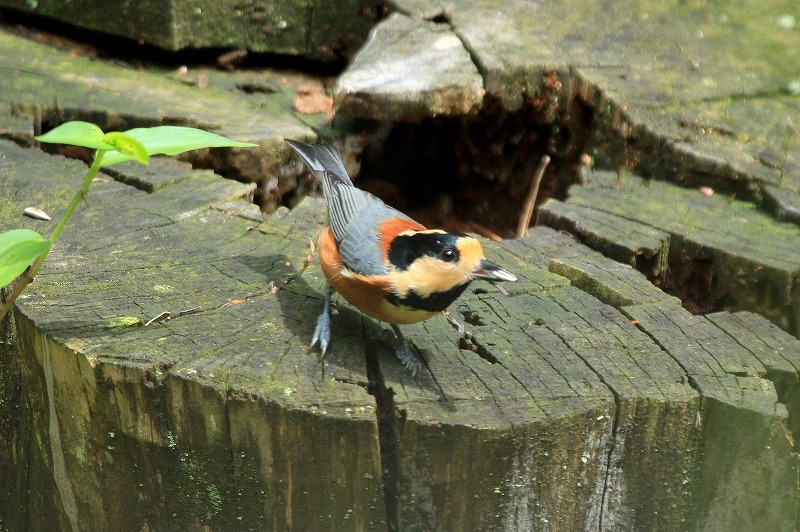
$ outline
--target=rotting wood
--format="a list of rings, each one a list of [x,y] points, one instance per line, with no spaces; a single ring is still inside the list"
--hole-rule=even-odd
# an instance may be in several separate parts
[[[204,172],[188,171],[149,193],[114,181],[98,184],[16,312],[18,340],[3,362],[4,404],[17,398],[17,408],[4,407],[6,431],[0,439],[10,490],[4,522],[24,521],[31,527],[102,524],[112,528],[184,525],[327,528],[421,527],[444,528],[691,528],[708,522],[708,512],[730,511],[732,519],[761,507],[762,499],[738,500],[736,512],[722,502],[748,475],[748,455],[777,471],[769,481],[771,499],[759,519],[779,528],[794,519],[788,514],[796,501],[797,458],[786,442],[792,423],[761,360],[737,343],[737,328],[720,329],[706,318],[689,316],[672,297],[655,297],[647,280],[629,268],[597,280],[610,288],[582,290],[546,268],[555,259],[594,276],[606,260],[565,235],[541,227],[524,239],[486,245],[488,256],[521,275],[506,296],[489,286],[474,285],[450,310],[468,329],[462,336],[443,317],[410,327],[406,332],[426,364],[415,380],[397,361],[378,324],[341,302],[332,323],[334,338],[323,365],[306,348],[322,298],[323,278],[316,265],[306,266],[310,238],[322,227],[323,203],[309,200],[290,212],[282,210],[258,224],[235,208],[252,188]],[[81,163],[2,143],[3,197],[38,199],[58,217],[58,197],[80,176]],[[176,318],[146,327],[126,327],[126,317],[151,317],[167,309]],[[20,215],[13,203],[0,212],[4,224],[43,224]],[[19,486],[30,486],[50,496],[21,504]],[[742,461],[719,468],[724,452],[735,453]],[[745,420],[751,428],[740,451],[736,444]],[[707,356],[686,346],[725,347]],[[61,442],[63,468],[54,469],[57,439]],[[134,500],[104,497],[104,493],[137,493]],[[798,367],[800,348],[782,355]],[[747,334],[764,329],[764,323],[750,321]],[[64,503],[71,486],[76,505]],[[783,345],[798,345],[784,334]]]
[[[790,396],[797,378],[797,341],[751,315],[690,316],[669,298],[653,298],[631,271],[606,271],[608,263],[566,235],[543,228],[486,250],[525,279],[504,296],[477,286],[451,310],[466,321],[470,336],[459,337],[443,319],[424,323],[409,333],[431,370],[412,381],[380,339],[380,327],[343,304],[334,320],[335,348],[322,369],[304,348],[321,301],[322,278],[313,267],[297,276],[323,209],[312,201],[256,224],[241,201],[249,192],[195,172],[152,193],[106,182],[94,190],[82,221],[20,306],[17,351],[1,351],[21,364],[22,374],[3,362],[3,464],[25,464],[5,478],[14,495],[1,508],[36,525],[66,526],[74,518],[63,473],[75,476],[73,494],[136,493],[136,502],[113,500],[100,509],[77,497],[78,517],[120,528],[191,526],[322,527],[428,526],[432,528],[667,529],[755,527],[792,530],[797,524],[797,406]],[[674,11],[616,10],[602,2],[575,17],[573,5],[519,3],[499,12],[481,3],[455,3],[444,18],[481,68],[484,84],[512,110],[536,91],[542,72],[557,69],[569,94],[595,111],[599,134],[606,127],[627,143],[622,156],[645,157],[642,167],[653,173],[667,168],[686,183],[711,177],[727,192],[772,183],[779,206],[794,186],[794,145],[788,142],[785,154],[763,152],[774,143],[776,119],[797,109],[792,95],[755,101],[741,96],[785,93],[788,73],[751,69],[745,78],[721,58],[719,44],[748,64],[763,46],[731,50],[743,28],[774,21],[758,3],[760,18],[743,10],[727,14],[733,22],[708,28],[708,41],[692,33],[712,6],[683,13],[693,25],[677,25]],[[586,50],[653,51],[639,40],[655,35],[664,51],[679,37],[690,45],[638,72],[635,58],[587,60]],[[121,103],[101,78],[85,109],[68,99],[65,114],[93,108],[111,122],[128,118],[114,111]],[[22,196],[35,198],[57,217],[59,183],[8,179]],[[61,87],[41,87],[34,74],[18,92],[21,108],[42,111]],[[130,314],[153,316],[167,308],[201,310],[147,329],[123,327]],[[8,164],[25,167],[26,180],[47,168],[41,155],[2,145]],[[61,476],[53,473],[50,406],[55,408],[65,458]],[[178,110],[189,122],[213,107],[214,98]],[[45,344],[53,365],[52,395],[41,359],[20,354],[41,352]],[[577,22],[603,28],[604,39],[575,31]],[[552,34],[559,21],[568,24],[574,38],[563,42]],[[0,219],[18,225],[17,211],[4,204]],[[145,99],[145,117],[166,118]],[[794,270],[776,267],[782,288]],[[29,489],[48,496],[19,504]],[[247,298],[269,286],[284,287],[273,294]],[[747,33],[782,40],[777,30]],[[688,53],[699,53],[701,69],[686,61]],[[525,31],[497,32],[497,21]],[[723,65],[706,84],[707,65]],[[71,275],[84,264],[86,277]],[[81,74],[88,61],[72,64]],[[764,234],[775,227],[764,217]],[[244,302],[221,308],[232,297]],[[668,81],[648,76],[667,72]]]
[[[572,187],[565,203],[550,201],[542,207],[541,216],[549,223],[574,230],[581,240],[615,258],[642,268],[649,276],[653,271],[648,262],[635,260],[640,256],[653,255],[661,266],[662,286],[683,299],[685,304],[704,310],[724,308],[750,309],[765,315],[790,332],[797,332],[800,313],[794,280],[800,275],[800,230],[794,223],[776,221],[752,203],[717,195],[707,197],[697,191],[658,181],[649,181],[635,175],[620,176],[610,172],[595,172],[587,185]],[[685,279],[693,276],[698,284],[692,287]],[[625,235],[623,228],[632,228],[631,234]]]
[[[800,47],[800,35],[793,29],[792,0],[783,0],[766,5],[750,0],[734,7],[706,4],[669,11],[656,2],[640,2],[634,7],[606,0],[579,7],[567,2],[539,4],[522,0],[499,9],[485,1],[453,1],[444,6],[416,0],[393,0],[403,17],[391,17],[379,22],[368,45],[373,64],[357,63],[343,73],[342,80],[379,67],[385,57],[394,57],[400,49],[420,60],[430,53],[414,32],[399,40],[400,28],[436,21],[439,32],[449,30],[479,71],[487,98],[497,98],[510,113],[531,105],[543,114],[531,116],[536,123],[550,123],[579,140],[582,149],[604,167],[619,168],[685,185],[706,186],[726,194],[735,193],[763,203],[779,216],[796,221],[800,183],[800,137],[797,133],[796,70],[786,67],[792,63],[791,51]],[[409,90],[388,90],[392,83],[378,83],[359,94],[358,109],[374,109],[374,117],[401,117],[409,105],[424,106],[429,93],[447,83],[434,76],[425,87],[409,86]],[[448,91],[467,90],[472,84],[462,81]],[[548,86],[549,75],[555,75],[559,89]],[[402,57],[403,64],[414,64],[413,59]]]
[[[151,45],[172,51],[203,48],[247,49],[255,52],[299,55],[325,61],[339,60],[355,52],[363,42],[372,24],[382,16],[383,7],[364,0],[350,0],[332,5],[325,1],[293,2],[250,2],[244,3],[221,0],[146,0],[134,3],[116,2],[85,2],[79,10],[58,0],[39,0],[32,2],[21,0],[1,0],[0,6],[39,16],[46,17],[77,27],[122,37],[132,42]]]
[[[291,112],[291,105],[295,91],[302,82],[300,77],[289,78],[270,72],[261,75],[233,74],[223,79],[221,73],[200,68],[192,69],[211,79],[203,89],[184,83],[183,77],[120,66],[57,50],[18,36],[0,26],[0,70],[9,74],[0,78],[0,102],[7,107],[0,112],[0,136],[28,145],[34,144],[33,135],[41,133],[42,124],[53,126],[61,122],[74,119],[91,121],[106,131],[165,124],[197,127],[239,140],[257,143],[257,148],[238,150],[196,150],[181,156],[197,166],[220,168],[236,179],[260,184],[274,178],[276,184],[268,189],[259,191],[258,203],[270,212],[279,206],[279,194],[288,194],[297,188],[297,172],[285,171],[291,150],[282,142],[285,137],[307,140],[317,137],[314,131]],[[239,87],[245,80],[251,84],[274,85],[275,89],[269,94],[248,94]],[[160,186],[161,181],[170,179],[168,170],[151,173],[148,186]],[[314,117],[305,117],[311,124]],[[36,117],[32,124],[29,115]]]

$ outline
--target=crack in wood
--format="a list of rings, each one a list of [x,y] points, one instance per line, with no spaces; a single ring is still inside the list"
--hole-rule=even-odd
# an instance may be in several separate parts
[[[768,324],[763,317],[755,318],[765,326],[769,327],[774,335],[767,336],[761,331],[754,330],[750,322],[737,315],[721,314],[709,315],[714,324],[730,334],[738,344],[754,353],[761,361],[767,370],[762,376],[773,383],[780,403],[784,405],[788,414],[788,428],[793,440],[793,448],[795,452],[800,452],[800,379],[798,379],[798,368],[787,359],[779,354],[786,348],[780,341],[793,338],[773,324]],[[747,313],[742,314],[752,319],[754,315]],[[779,355],[774,358],[770,355]]]
[[[610,499],[613,481],[612,476],[612,461],[616,449],[618,434],[619,420],[621,408],[621,400],[618,391],[607,381],[602,372],[593,366],[592,363],[581,354],[579,349],[575,349],[570,343],[555,327],[545,324],[544,326],[554,334],[581,359],[588,369],[594,373],[602,384],[607,388],[614,398],[614,416],[611,427],[609,450],[606,455],[605,471],[603,475],[603,486],[600,504],[601,511],[598,517],[598,530],[604,530],[604,520],[608,511],[608,507]],[[567,307],[559,303],[562,308],[569,310]],[[589,327],[591,323],[586,322]]]
[[[370,388],[370,383],[355,379],[339,377],[337,376],[333,376],[333,380],[340,383],[353,385],[369,390]]]
[[[376,405],[376,417],[378,425],[380,454],[385,507],[386,511],[387,527],[390,532],[400,531],[400,474],[398,440],[397,421],[395,417],[394,391],[386,385],[380,365],[376,343],[367,339],[365,347],[365,353],[367,365],[368,391],[375,399]]]
[[[78,507],[74,491],[68,475],[61,435],[56,405],[54,374],[49,345],[49,340],[45,334],[41,334],[41,342],[43,354],[43,370],[46,382],[47,402],[49,408],[48,415],[48,432],[52,461],[53,475],[61,501],[61,505],[70,523],[73,530],[78,530]]]
[[[493,364],[499,363],[499,360],[482,344],[475,338],[475,336],[469,333],[465,333],[465,335],[459,339],[459,348],[463,350],[467,350],[475,353],[483,359]]]

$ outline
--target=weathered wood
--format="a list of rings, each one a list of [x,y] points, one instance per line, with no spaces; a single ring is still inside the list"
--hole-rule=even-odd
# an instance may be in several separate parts
[[[574,233],[585,244],[601,252],[611,259],[634,267],[651,278],[663,279],[667,269],[669,249],[669,234],[654,227],[612,215],[600,210],[574,203],[565,203],[550,198],[546,203],[540,206],[537,212],[537,223],[558,229],[563,229]]]
[[[272,281],[281,287],[301,267],[309,250],[306,238],[293,238],[300,225],[313,233],[316,221],[296,215],[288,225],[274,217],[267,232],[252,231],[258,224],[218,205],[247,198],[253,187],[184,169],[185,177],[150,194],[114,182],[97,184],[35,283],[44,290],[27,291],[20,304],[30,310],[17,315],[19,353],[36,353],[34,358],[14,356],[25,380],[19,415],[33,420],[28,433],[9,432],[4,449],[21,452],[7,463],[4,475],[47,497],[29,501],[23,512],[4,519],[34,528],[142,528],[194,527],[202,523],[218,528],[245,527],[368,528],[384,520],[374,401],[365,391],[364,368],[340,369],[340,381],[325,375],[303,348],[312,322],[302,317],[316,313],[320,298],[299,282],[276,295],[264,294]],[[47,191],[47,197],[62,198],[83,164],[3,145],[3,197],[34,199],[27,191]],[[148,319],[169,310],[175,319],[146,327],[128,327],[137,319]],[[3,226],[24,224],[15,209],[3,209]],[[228,299],[245,298],[249,292],[262,293],[248,301],[224,306]],[[307,358],[301,370],[294,358]],[[108,493],[131,495],[108,499]]]
[[[759,377],[767,374],[759,360],[737,340],[738,328],[733,326],[734,336],[729,336],[703,316],[693,316],[681,309],[646,304],[626,308],[625,312],[684,368],[693,387],[699,391],[703,399],[697,413],[696,425],[703,427],[696,467],[701,471],[696,480],[698,489],[707,503],[700,511],[709,522],[731,522],[744,529],[754,529],[770,522],[768,528],[789,529],[793,526],[791,518],[797,515],[797,455],[793,451],[793,437],[789,430],[787,406],[780,401],[774,382]],[[775,452],[783,456],[784,464],[768,474],[755,465],[775,459]],[[730,504],[731,500],[744,500],[753,505],[752,511]],[[788,497],[774,497],[775,493],[792,494]],[[760,489],[752,490],[756,484]]]
[[[113,171],[118,181],[99,182],[15,312],[17,340],[0,339],[0,520],[7,528],[144,529],[196,528],[618,530],[745,528],[792,530],[798,525],[798,375],[800,342],[750,313],[693,316],[634,271],[605,259],[565,234],[539,227],[523,239],[485,245],[490,256],[521,276],[505,294],[475,285],[450,310],[469,330],[459,334],[442,318],[404,328],[426,365],[415,380],[398,363],[379,325],[341,302],[332,323],[334,340],[322,366],[307,348],[325,285],[316,265],[304,266],[325,209],[317,199],[263,218],[246,203],[252,188],[165,161],[155,174],[133,165]],[[773,127],[796,103],[788,95],[751,106],[741,94],[770,94],[791,80],[787,71],[766,72],[750,47],[732,51],[733,27],[779,50],[791,49],[797,35],[763,31],[772,18],[760,4],[760,17],[719,6],[732,25],[704,25],[718,14],[709,6],[678,13],[659,6],[622,7],[606,1],[577,10],[568,4],[511,2],[502,11],[486,2],[450,2],[445,12],[410,0],[400,4],[413,25],[431,30],[420,18],[436,18],[464,43],[489,92],[511,110],[527,105],[582,102],[596,113],[591,148],[610,161],[608,129],[650,169],[674,168],[678,180],[714,179],[713,185],[759,189],[764,182],[791,192],[796,147]],[[549,209],[585,239],[630,260],[641,251],[663,260],[665,244],[721,266],[754,309],[762,309],[745,289],[757,278],[786,310],[793,310],[797,227],[777,224],[748,204],[624,176],[597,173],[562,206]],[[164,78],[59,55],[44,57],[40,47],[0,33],[5,70],[3,102],[45,118],[94,117],[107,126],[178,121],[261,142],[262,150],[223,155],[262,176],[286,160],[280,137],[314,135],[288,112],[290,91],[245,104],[216,87],[202,91]],[[32,226],[47,234],[48,224],[21,217],[22,207],[37,206],[58,217],[83,168],[79,163],[0,142],[0,227]],[[556,68],[566,90],[544,103],[536,100],[542,73]],[[776,139],[786,139],[785,161],[762,151]],[[166,311],[175,319],[142,327],[127,326]],[[14,114],[10,129],[30,143],[26,122]],[[746,76],[730,70],[733,58],[753,67]],[[664,52],[651,61],[653,38]],[[636,227],[632,237],[614,229]]]
[[[430,116],[471,114],[481,108],[484,95],[483,81],[467,50],[448,26],[414,19],[400,14],[394,14],[373,29],[369,39],[337,82],[336,99],[339,112],[354,116],[378,120],[417,121]]]
[[[22,145],[28,145],[32,144],[34,135],[33,128],[33,124],[29,116],[12,113],[7,109],[0,112],[0,137],[13,140]]]
[[[593,172],[587,185],[572,187],[565,207],[551,200],[542,207],[545,219],[567,227],[590,226],[587,230],[578,229],[578,234],[602,234],[604,227],[642,227],[658,234],[669,233],[668,248],[659,252],[670,257],[670,282],[676,290],[682,270],[700,270],[700,276],[706,279],[694,295],[702,304],[714,308],[720,300],[730,307],[751,309],[769,317],[791,331],[799,330],[797,322],[800,310],[794,284],[800,272],[800,228],[789,222],[778,222],[753,204],[716,194],[708,197],[695,190],[683,188],[659,181],[649,181],[633,175],[620,176],[609,172]],[[593,244],[599,240],[598,249],[606,250],[621,246],[630,249],[630,238],[620,239],[617,234],[606,230],[602,238],[597,239],[590,235],[581,239]],[[616,244],[605,244],[604,237]]]
[[[554,259],[550,264],[551,271],[570,279],[573,285],[592,295],[607,304],[617,307],[630,305],[639,298],[643,297],[658,300],[664,299],[666,296],[656,288],[649,288],[641,283],[641,279],[633,275],[625,275],[633,273],[630,268],[607,259],[602,261],[571,259],[564,260]],[[629,282],[625,282],[625,277],[630,277]]]
[[[800,46],[792,0],[769,3],[747,1],[736,6],[703,5],[674,10],[652,1],[632,6],[609,0],[578,6],[568,2],[537,3],[526,0],[515,0],[498,9],[494,2],[479,0],[450,1],[445,5],[416,0],[393,0],[398,10],[421,26],[434,19],[440,32],[449,28],[473,61],[450,78],[454,85],[448,92],[468,91],[472,84],[469,74],[477,66],[487,97],[499,99],[507,111],[532,111],[532,120],[546,120],[587,139],[583,149],[605,166],[632,168],[644,175],[748,195],[767,204],[780,215],[796,221],[797,192],[800,188],[800,137],[797,133],[797,77],[791,52]],[[379,22],[368,45],[372,64],[361,61],[351,66],[342,77],[380,69],[382,61],[404,50],[403,64],[428,64],[429,48],[420,47],[417,32],[398,39],[399,16]],[[409,101],[425,103],[415,84],[390,93],[379,83],[360,93],[357,109],[373,109],[377,116],[402,117]],[[428,87],[445,84],[441,79]]]
[[[335,10],[329,2],[305,1],[286,2],[264,1],[237,2],[213,0],[188,1],[184,0],[147,0],[133,3],[120,1],[102,2],[83,0],[67,3],[56,0],[1,0],[0,6],[53,19],[74,26],[127,38],[132,42],[145,43],[173,51],[189,48],[224,48],[245,49],[253,51],[300,55],[328,61],[347,57],[356,51],[363,42],[371,26],[382,13],[373,3],[357,0],[336,3]]]
[[[787,414],[759,360],[706,318],[688,316],[673,299],[648,293],[644,277],[611,307],[541,267],[553,260],[579,265],[570,255],[584,255],[583,270],[607,262],[558,232],[539,231],[501,247],[487,245],[490,255],[522,275],[509,297],[477,285],[451,309],[471,333],[462,337],[442,318],[405,328],[426,364],[416,380],[397,362],[378,325],[342,303],[334,319],[331,352],[322,367],[305,348],[321,303],[322,276],[316,266],[303,267],[323,209],[315,201],[257,222],[239,215],[235,201],[245,199],[251,188],[175,164],[172,178],[150,193],[117,182],[99,183],[16,312],[19,337],[12,359],[21,369],[20,403],[3,446],[10,477],[48,496],[9,513],[5,520],[36,526],[85,527],[87,522],[117,528],[178,526],[344,528],[387,526],[446,528],[690,528],[708,522],[707,512],[730,509],[719,499],[747,476],[746,461],[720,469],[722,450],[739,444],[728,438],[746,418],[753,428],[746,440],[760,462],[774,464],[782,472],[770,480],[770,504],[760,518],[779,527],[793,520],[797,463],[788,443]],[[79,179],[82,164],[3,143],[3,198],[54,198],[46,207],[58,215],[55,199]],[[629,269],[597,281],[610,287],[633,283],[637,274]],[[134,320],[151,318],[166,310],[176,318],[146,327],[125,327]],[[20,219],[18,208],[3,208],[4,225],[45,223]],[[108,492],[138,494],[133,500],[103,497]],[[753,512],[763,501],[750,498],[740,511]],[[698,352],[692,344],[723,350]],[[14,383],[14,374],[4,371],[4,382]],[[799,348],[788,358],[798,364]]]
[[[0,102],[12,111],[3,120],[0,131],[7,129],[4,137],[32,144],[33,129],[41,129],[42,122],[56,123],[73,119],[90,120],[107,131],[164,124],[194,126],[234,138],[259,144],[258,148],[245,150],[202,150],[188,153],[185,157],[199,166],[224,168],[245,181],[259,182],[267,176],[276,176],[283,191],[296,188],[280,170],[289,159],[291,150],[283,143],[283,138],[312,139],[315,135],[311,128],[296,117],[291,108],[296,89],[303,79],[282,80],[277,74],[243,75],[222,81],[216,72],[199,69],[196,75],[207,79],[203,89],[184,83],[195,74],[193,70],[185,76],[172,76],[94,61],[80,55],[71,55],[16,36],[0,27],[0,71],[7,74],[0,77]],[[271,86],[270,93],[247,94],[240,86]],[[25,115],[35,116],[33,124]]]
[[[747,312],[735,313],[715,313],[707,316],[717,326],[729,333],[734,332],[742,345],[756,356],[767,371],[765,377],[775,384],[780,402],[787,406],[789,418],[789,425],[796,450],[800,442],[797,437],[800,426],[800,384],[798,380],[798,369],[795,354],[795,339],[761,316]]]
[[[778,472],[762,475],[750,465],[762,462],[763,441],[770,441],[770,449],[781,448],[790,464],[796,428],[796,367],[770,348],[770,344],[788,336],[749,314],[744,319],[720,312],[709,319],[692,315],[667,302],[631,301],[617,290],[610,296],[632,320],[679,363],[702,398],[697,413],[697,424],[703,426],[699,453],[694,459],[702,470],[699,480],[709,504],[703,511],[715,519],[736,521],[744,529],[761,526],[763,514],[754,515],[725,503],[732,499],[753,501],[767,515],[790,515],[797,512],[797,505],[788,498],[786,507],[766,495],[762,500],[738,479],[751,477],[765,489],[759,493],[791,493],[798,479],[792,473]],[[582,237],[606,233],[610,242],[626,242],[604,228],[640,224],[672,233],[667,242],[680,242],[680,248],[710,260],[709,270],[715,273],[723,293],[731,292],[763,311],[753,292],[755,278],[774,275],[776,263],[782,264],[784,289],[778,289],[784,305],[792,305],[791,286],[796,273],[791,250],[797,229],[794,225],[776,225],[772,219],[743,202],[717,196],[709,198],[698,193],[657,182],[646,183],[636,177],[594,173],[585,187],[573,186],[568,204],[550,202],[543,207],[546,219],[556,220],[557,225],[575,228]],[[602,299],[607,290],[591,288],[608,274],[584,267],[576,272],[575,259],[564,261],[554,259],[555,271],[564,273]],[[759,323],[759,329],[769,341],[752,336],[751,322]],[[719,220],[732,220],[731,225],[721,225]],[[782,236],[765,240],[765,234]],[[761,412],[757,419],[752,417],[754,412]]]

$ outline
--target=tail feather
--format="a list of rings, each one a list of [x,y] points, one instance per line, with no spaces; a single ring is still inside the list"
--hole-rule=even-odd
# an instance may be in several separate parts
[[[337,181],[349,186],[354,186],[348,175],[340,154],[336,148],[332,145],[326,144],[308,144],[286,139],[285,140],[299,155],[318,180],[324,183],[325,179],[324,173],[334,174],[328,178],[335,182]]]
[[[364,191],[355,188],[347,173],[340,155],[337,149],[331,145],[321,144],[312,145],[286,139],[287,143],[296,151],[315,176],[322,186],[323,192],[328,204],[329,222],[338,244],[345,238],[350,222],[371,203],[381,201]]]

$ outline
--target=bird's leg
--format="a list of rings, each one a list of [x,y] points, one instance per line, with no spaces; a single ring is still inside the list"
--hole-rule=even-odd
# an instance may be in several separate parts
[[[397,338],[400,342],[400,345],[396,347],[396,353],[401,362],[407,369],[411,371],[413,377],[421,366],[420,362],[414,355],[411,350],[408,342],[396,324],[391,324]]]
[[[450,324],[458,333],[463,334],[466,332],[466,327],[455,318],[451,315],[449,311],[446,310],[441,312]]]
[[[324,358],[331,337],[330,326],[330,309],[332,296],[334,291],[332,287],[328,286],[325,298],[324,307],[322,312],[318,317],[316,326],[310,346],[313,348],[315,344],[319,343],[321,351],[321,355],[320,359]]]

